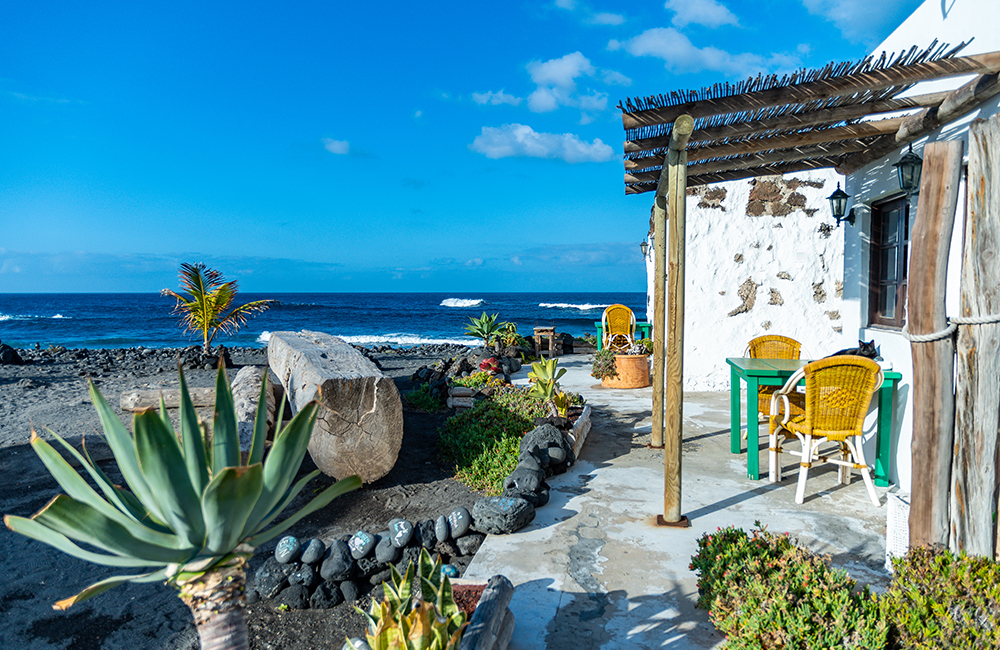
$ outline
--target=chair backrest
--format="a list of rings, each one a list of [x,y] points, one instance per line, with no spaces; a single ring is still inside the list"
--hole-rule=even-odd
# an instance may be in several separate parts
[[[882,373],[878,364],[873,360],[858,356],[838,355],[809,363],[804,368],[806,411],[806,427],[811,426],[813,436],[846,435],[858,435],[862,432],[865,418],[874,393],[882,384]]]
[[[631,309],[624,305],[620,304],[615,304],[607,307],[604,311],[602,317],[602,322],[605,339],[616,334],[624,334],[631,338],[634,334],[636,320],[634,314]]]
[[[799,359],[801,352],[801,343],[791,338],[779,335],[765,335],[752,339],[748,344],[748,354],[750,358],[775,359]]]

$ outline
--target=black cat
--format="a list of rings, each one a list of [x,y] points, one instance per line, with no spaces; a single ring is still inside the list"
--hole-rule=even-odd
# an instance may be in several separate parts
[[[860,356],[875,360],[879,359],[879,353],[874,339],[868,342],[859,340],[859,347],[840,350],[828,356],[827,358],[840,355],[849,355]]]

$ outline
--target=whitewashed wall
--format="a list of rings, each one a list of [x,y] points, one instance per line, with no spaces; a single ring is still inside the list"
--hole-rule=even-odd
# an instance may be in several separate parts
[[[845,246],[845,288],[843,305],[844,345],[859,338],[874,339],[880,344],[881,353],[903,376],[897,393],[893,427],[891,480],[907,492],[911,484],[912,398],[912,362],[909,342],[895,330],[867,327],[867,285],[869,264],[867,238],[870,228],[870,204],[901,194],[892,164],[902,156],[904,149],[900,148],[897,152],[858,171],[847,178],[846,189],[860,217],[855,228],[846,229]],[[912,46],[927,47],[934,39],[954,45],[974,39],[959,55],[969,55],[1000,50],[1000,0],[927,0],[874,51],[899,52]],[[988,117],[998,111],[998,101],[995,97],[983,107],[964,118],[932,133],[913,144],[914,151],[922,157],[923,146],[928,142],[960,139],[966,142],[967,157],[968,124],[974,119]],[[947,311],[949,315],[958,315],[962,232],[965,206],[960,204],[953,233],[948,275]],[[962,77],[921,84],[908,91],[910,95],[953,89],[967,82],[972,77]],[[916,213],[919,196],[911,196],[911,225]],[[870,416],[865,429],[874,432],[874,417]],[[875,452],[870,442],[865,453]],[[963,187],[959,191],[960,198],[966,196]],[[911,259],[910,267],[920,261]]]
[[[725,357],[742,356],[748,340],[763,334],[782,334],[801,341],[810,357],[824,356],[842,348],[842,321],[843,235],[846,226],[836,227],[827,199],[842,177],[830,170],[722,183],[697,189],[687,198],[684,388],[690,391],[729,390],[730,375]],[[651,253],[647,262],[647,319],[652,323],[654,274]],[[661,246],[661,237],[654,233],[654,246]]]

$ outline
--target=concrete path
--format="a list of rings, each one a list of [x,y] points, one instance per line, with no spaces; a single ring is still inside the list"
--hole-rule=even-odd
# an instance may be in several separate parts
[[[786,460],[786,479],[780,484],[767,483],[766,466],[762,466],[763,481],[745,479],[745,455],[730,454],[728,393],[685,393],[682,492],[682,511],[693,524],[687,530],[656,527],[656,514],[663,514],[663,451],[650,449],[652,389],[606,390],[590,374],[590,355],[561,356],[559,366],[570,370],[560,383],[563,389],[582,393],[593,408],[593,426],[577,463],[566,474],[549,479],[551,500],[527,527],[509,536],[490,535],[466,571],[463,581],[484,582],[496,573],[507,576],[516,587],[510,607],[517,621],[511,649],[668,648],[682,650],[718,647],[724,639],[708,621],[707,612],[694,607],[697,597],[696,574],[688,568],[699,536],[730,524],[750,530],[758,520],[772,531],[791,533],[801,544],[826,555],[860,582],[884,586],[889,577],[884,569],[886,516],[884,488],[877,488],[883,507],[872,506],[859,475],[849,486],[838,486],[832,465],[811,473],[804,505],[794,504],[796,463]],[[526,369],[515,378],[525,382]]]

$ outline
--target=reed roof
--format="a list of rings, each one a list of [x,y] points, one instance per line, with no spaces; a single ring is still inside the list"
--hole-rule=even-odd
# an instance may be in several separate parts
[[[654,191],[662,169],[674,119],[686,113],[696,120],[688,146],[688,186],[820,168],[832,168],[847,175],[969,112],[999,92],[1000,52],[958,57],[968,41],[953,47],[933,42],[929,47],[839,63],[778,77],[759,75],[736,84],[722,83],[696,91],[672,91],[667,94],[628,99],[620,105],[625,132],[624,155],[626,194]],[[965,75],[977,76],[954,91],[902,96],[919,82]]]

